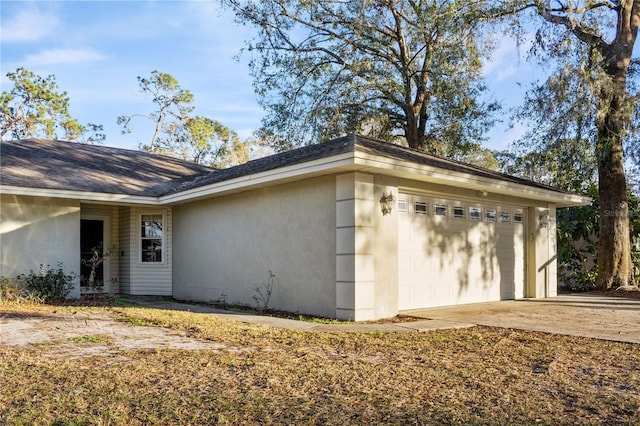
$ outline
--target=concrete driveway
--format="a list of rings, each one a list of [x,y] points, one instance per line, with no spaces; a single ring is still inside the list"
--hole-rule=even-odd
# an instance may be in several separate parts
[[[640,299],[601,296],[589,294],[565,295],[544,299],[529,299],[514,301],[504,301],[407,311],[403,313],[422,318],[434,320],[536,331],[609,340],[636,343],[640,343]]]

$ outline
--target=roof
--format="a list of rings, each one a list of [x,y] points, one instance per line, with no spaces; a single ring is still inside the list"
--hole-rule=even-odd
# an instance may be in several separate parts
[[[19,141],[1,141],[0,146],[0,185],[30,188],[36,188],[158,197],[168,192],[185,181],[193,179],[198,176],[212,173],[214,169],[170,157],[139,151],[61,141],[55,141],[39,139],[28,139]]]
[[[528,180],[428,154],[420,151],[363,136],[352,134],[344,137],[313,145],[306,146],[251,161],[241,165],[225,169],[214,169],[170,157],[138,151],[60,141],[33,139],[18,141],[1,141],[0,146],[0,186],[73,191],[148,197],[162,197],[192,199],[191,192],[239,181],[251,181],[252,177],[262,174],[276,173],[284,169],[322,161],[328,161],[326,173],[335,172],[337,166],[330,166],[332,158],[351,158],[347,162],[353,165],[356,157],[363,158],[387,159],[394,163],[409,165],[412,170],[420,167],[424,170],[439,171],[474,178],[481,182],[522,186],[562,197],[579,197],[571,203],[584,203],[587,198]]]
[[[173,192],[179,192],[232,179],[329,157],[352,152],[357,152],[394,159],[477,176],[563,193],[570,193],[559,189],[532,181],[460,162],[443,158],[417,150],[372,138],[354,134],[321,143],[303,147],[251,161],[244,164],[197,177],[175,188]]]

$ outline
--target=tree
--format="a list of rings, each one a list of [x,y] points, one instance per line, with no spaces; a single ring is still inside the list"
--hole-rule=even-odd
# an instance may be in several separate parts
[[[205,117],[197,116],[186,120],[180,132],[180,158],[186,159],[196,163],[221,168],[228,167],[244,163],[249,160],[249,149],[247,145],[241,142],[237,134],[219,122]]]
[[[101,143],[105,137],[102,133],[102,126],[90,123],[85,126],[81,125],[69,112],[69,98],[66,92],[59,92],[54,75],[50,75],[45,78],[23,68],[19,68],[14,72],[8,72],[7,76],[14,86],[11,91],[3,91],[0,97],[0,121],[1,125],[0,134],[1,139],[10,138],[18,140],[35,137],[41,137],[50,139],[58,138],[58,132],[62,131],[62,137],[68,140],[90,143]]]
[[[576,77],[588,92],[588,97],[583,97],[585,110],[589,110],[589,102],[593,102],[592,114],[586,116],[594,125],[594,151],[597,162],[600,211],[598,254],[598,287],[604,289],[630,284],[631,275],[629,210],[624,162],[624,144],[633,130],[633,118],[637,111],[637,95],[633,78],[634,69],[632,57],[640,21],[640,0],[587,0],[579,2],[550,0],[513,0],[499,2],[503,8],[501,13],[520,15],[530,10],[547,25],[540,28],[536,34],[536,54],[546,54],[547,59],[559,59],[560,69],[563,75]]]
[[[149,114],[136,114],[129,116],[119,116],[116,122],[123,127],[122,134],[131,133],[130,125],[132,120],[137,117],[145,118],[153,123],[154,129],[149,145],[141,144],[141,149],[149,152],[171,154],[175,152],[180,130],[188,119],[193,109],[191,105],[194,98],[190,91],[182,89],[176,79],[171,75],[154,70],[149,78],[137,77],[142,94],[151,98],[153,103],[157,106],[157,110]]]
[[[513,151],[494,152],[494,156],[500,164],[501,171],[511,175],[518,176],[564,190],[584,193],[591,185],[596,183],[596,173],[597,167],[592,142],[586,139],[562,139],[556,140],[548,139],[540,146],[531,143],[534,139],[527,136],[517,141]]]
[[[446,156],[483,157],[479,143],[492,123],[498,104],[479,100],[485,91],[481,73],[482,58],[489,48],[486,38],[481,40],[480,2],[441,0],[434,1],[396,0],[367,1],[225,0],[235,11],[239,21],[256,25],[260,35],[247,46],[253,57],[250,65],[256,90],[267,113],[260,134],[261,139],[271,139],[276,149],[285,149],[300,143],[311,143],[352,132],[356,132],[390,140],[402,140],[411,147]]]
[[[153,71],[150,78],[138,77],[141,92],[151,98],[157,109],[153,113],[118,117],[118,124],[123,127],[123,133],[132,133],[130,125],[134,118],[139,117],[150,120],[153,124],[154,130],[149,144],[140,144],[141,149],[150,152],[167,155],[204,165],[215,167],[228,167],[249,161],[250,151],[249,143],[240,141],[237,133],[215,120],[200,116],[192,116],[194,96],[189,90],[182,89],[177,80],[169,74]]]

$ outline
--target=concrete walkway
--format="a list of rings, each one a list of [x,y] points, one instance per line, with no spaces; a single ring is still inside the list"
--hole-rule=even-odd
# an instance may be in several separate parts
[[[322,324],[222,310],[205,305],[185,303],[158,298],[126,296],[126,300],[152,308],[187,311],[210,314],[229,319],[243,322],[293,330],[310,331],[371,332],[414,332],[438,329],[470,327],[476,325],[517,329],[635,343],[640,343],[640,299],[634,299],[582,294],[578,295],[566,295],[545,299],[529,299],[514,301],[503,301],[406,311],[402,313],[421,319],[417,321],[399,323],[349,324]]]
[[[158,297],[144,296],[128,296],[122,296],[123,299],[145,307],[170,310],[187,311],[197,313],[211,314],[219,317],[241,322],[255,324],[284,329],[304,331],[328,331],[351,332],[414,332],[438,329],[472,327],[474,323],[458,322],[454,320],[425,318],[415,321],[392,323],[365,323],[323,324],[283,318],[257,315],[220,309],[208,305],[180,302]]]

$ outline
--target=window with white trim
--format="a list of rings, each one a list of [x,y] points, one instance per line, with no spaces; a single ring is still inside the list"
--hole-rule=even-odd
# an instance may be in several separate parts
[[[401,212],[405,213],[408,212],[408,205],[407,200],[401,199],[399,199],[398,202],[398,211]]]
[[[496,210],[491,209],[487,209],[486,211],[485,209],[485,221],[488,222],[495,222],[496,220]]]
[[[514,216],[514,223],[518,223],[519,224],[523,223],[523,215],[520,213],[515,213]]]
[[[511,221],[511,215],[509,211],[501,211],[499,217],[500,224],[501,223],[506,224],[509,224]]]
[[[141,214],[141,231],[140,235],[141,251],[141,261],[144,263],[157,263],[162,262],[162,256],[164,235],[163,230],[163,214]]]
[[[454,219],[465,219],[465,208],[462,206],[454,206],[453,209],[453,215]]]

